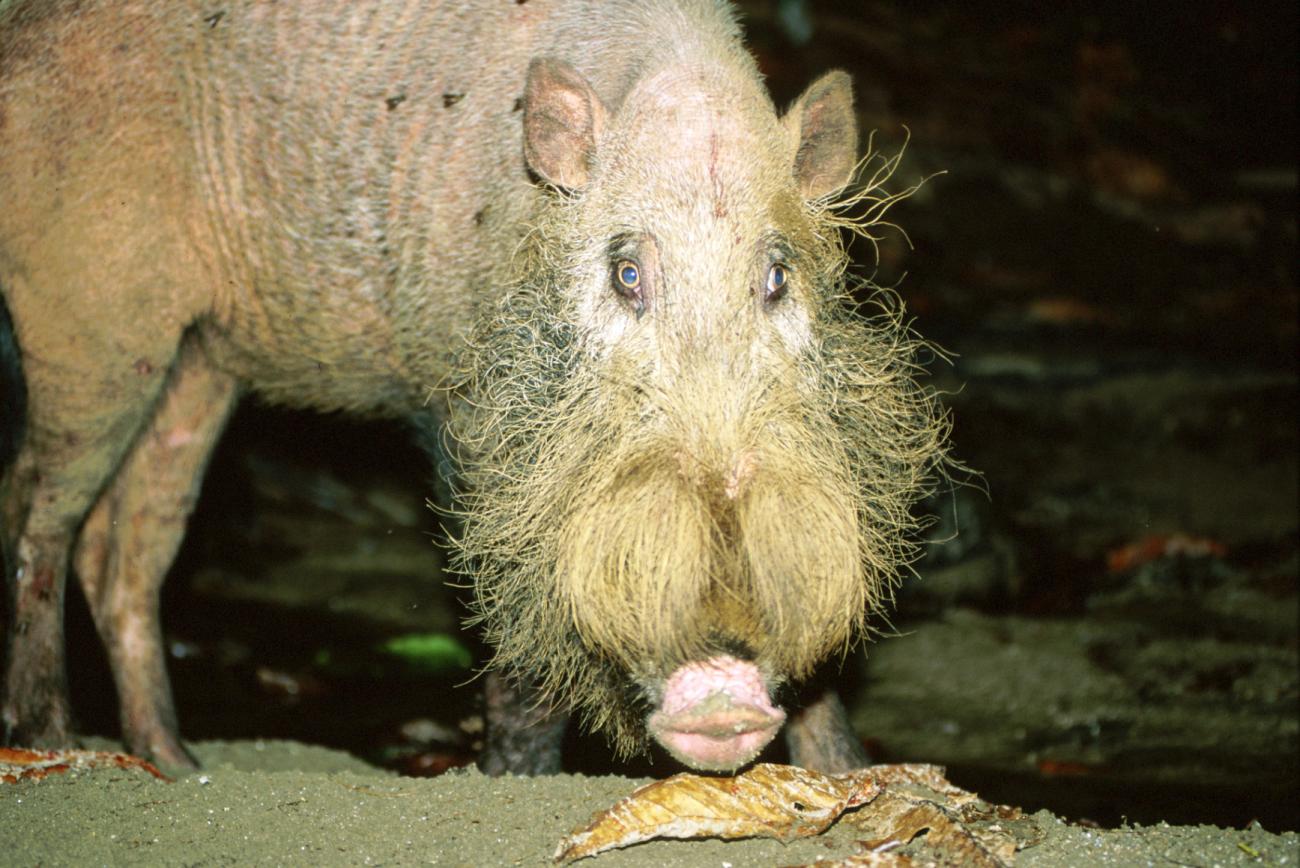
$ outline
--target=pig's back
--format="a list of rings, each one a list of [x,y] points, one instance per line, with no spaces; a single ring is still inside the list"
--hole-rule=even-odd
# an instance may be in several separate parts
[[[522,157],[520,96],[542,4],[393,2],[333,0],[154,3],[17,0],[0,19],[0,221],[0,281],[21,307],[55,304],[73,311],[87,291],[132,295],[133,308],[197,315],[211,356],[272,400],[329,409],[402,413],[441,380],[452,344],[467,325],[475,291],[498,285],[534,197]],[[104,328],[148,327],[147,323],[105,323]],[[28,285],[15,276],[38,271]],[[42,266],[63,256],[60,268]]]
[[[221,277],[213,351],[273,399],[366,411],[399,410],[424,398],[445,372],[445,359],[468,324],[474,292],[499,286],[534,195],[522,160],[520,103],[536,4],[316,1],[296,4],[252,2],[223,5],[190,31],[181,74],[188,124]]]

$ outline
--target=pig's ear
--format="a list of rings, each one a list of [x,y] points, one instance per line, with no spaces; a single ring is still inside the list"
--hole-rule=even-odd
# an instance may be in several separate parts
[[[786,114],[784,122],[797,136],[798,146],[795,154],[793,172],[805,199],[819,199],[843,188],[850,180],[857,161],[857,133],[850,76],[843,71],[833,70],[812,83]]]
[[[594,151],[605,121],[606,110],[598,96],[579,72],[565,62],[548,58],[534,59],[529,67],[524,100],[524,150],[529,166],[546,181],[556,186],[580,191],[587,185]]]

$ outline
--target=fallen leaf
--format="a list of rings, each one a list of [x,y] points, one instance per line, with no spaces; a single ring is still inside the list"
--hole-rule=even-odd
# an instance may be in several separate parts
[[[865,804],[880,794],[882,786],[870,768],[834,777],[786,765],[760,764],[735,777],[709,777],[685,773],[643,786],[607,810],[595,815],[590,825],[560,841],[554,860],[571,861],[655,838],[725,838],[768,837],[786,840],[818,834],[836,820],[845,810]]]
[[[1112,573],[1124,572],[1146,563],[1167,557],[1204,558],[1208,557],[1221,558],[1227,556],[1227,547],[1217,540],[1180,533],[1170,534],[1153,534],[1107,552],[1107,568]]]
[[[106,767],[143,770],[164,781],[172,780],[147,761],[131,755],[119,753],[81,750],[56,750],[40,751],[17,748],[0,748],[0,782],[12,784],[29,780],[40,780],[50,775],[63,773],[74,770],[85,771]]]
[[[910,764],[884,764],[873,766],[855,773],[868,775],[871,779],[883,787],[896,787],[901,784],[924,788],[941,797],[956,808],[979,802],[979,797],[975,794],[957,787],[947,780],[944,767],[931,764],[912,763]]]
[[[1017,808],[986,803],[973,794],[955,787],[939,776],[940,787],[927,775],[910,775],[911,782],[931,793],[918,793],[915,786],[888,786],[878,797],[847,820],[855,827],[869,831],[874,837],[858,842],[865,852],[827,864],[819,863],[818,868],[865,868],[869,866],[889,866],[893,868],[931,868],[935,866],[973,866],[977,868],[1003,868],[1012,864],[1016,851],[1038,844],[1044,837],[1043,831]],[[922,846],[906,853],[900,849],[919,839]],[[902,776],[894,775],[897,784],[907,782]]]
[[[924,832],[926,849],[939,859],[974,868],[1004,868],[1014,856],[1017,844],[1008,834],[983,835],[968,827],[957,814],[934,802],[906,797],[899,794],[887,793],[887,797],[874,804],[871,819],[880,822],[886,833],[881,837],[861,843],[870,854],[883,854],[907,844]]]
[[[258,666],[255,675],[259,686],[266,693],[277,697],[286,704],[293,705],[305,697],[322,695],[328,692],[326,684],[321,680],[308,673],[296,673],[265,666]]]
[[[1111,310],[1103,305],[1094,305],[1078,299],[1055,296],[1050,296],[1032,300],[1028,305],[1026,313],[1031,321],[1055,325],[1115,325],[1118,320]]]
[[[761,764],[736,777],[705,777],[687,773],[641,787],[611,808],[594,816],[591,824],[560,842],[555,861],[570,861],[657,838],[717,838],[769,837],[786,840],[820,834],[850,809],[858,809],[841,823],[871,835],[858,843],[864,852],[834,861],[818,861],[818,868],[878,866],[973,866],[977,868],[1006,868],[1019,850],[1042,841],[1043,832],[1017,808],[990,804],[948,782],[942,767],[922,764],[880,765],[833,777],[790,766]]]
[[[1063,776],[1085,776],[1093,773],[1095,769],[1087,764],[1076,762],[1055,760],[1048,758],[1038,760],[1037,768],[1041,775],[1058,777]]]

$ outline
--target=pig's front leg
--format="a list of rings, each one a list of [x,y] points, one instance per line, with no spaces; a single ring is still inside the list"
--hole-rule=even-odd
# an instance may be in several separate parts
[[[539,775],[560,773],[561,768],[561,749],[569,715],[543,700],[536,690],[522,680],[502,672],[492,671],[485,678],[485,704],[486,736],[484,748],[478,760],[479,768],[488,775],[497,776],[508,773],[519,775]]]
[[[869,766],[871,760],[851,725],[842,702],[834,688],[827,687],[814,695],[809,703],[792,714],[786,726],[786,738],[791,764],[828,774],[840,773]]]

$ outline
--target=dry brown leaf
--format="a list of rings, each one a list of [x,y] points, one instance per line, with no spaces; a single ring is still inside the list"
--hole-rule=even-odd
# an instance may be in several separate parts
[[[1004,868],[1015,855],[1015,842],[1007,835],[983,836],[968,828],[950,811],[933,802],[917,800],[891,793],[887,803],[876,806],[877,810],[871,812],[873,820],[884,820],[885,834],[874,840],[863,842],[869,853],[883,853],[894,847],[907,844],[924,831],[926,846],[940,862],[980,868]],[[848,864],[857,864],[849,859]]]
[[[656,838],[769,837],[787,840],[820,834],[849,809],[860,808],[846,823],[868,832],[872,839],[859,842],[865,852],[822,865],[844,868],[970,866],[977,868],[1003,868],[1011,864],[1016,851],[1041,840],[1040,830],[1016,808],[992,805],[948,782],[942,767],[922,764],[881,765],[831,777],[790,766],[761,764],[736,777],[703,777],[687,773],[642,787],[610,809],[595,815],[591,825],[565,839],[557,850],[556,861],[569,861]],[[900,849],[924,834],[921,851],[905,853]]]
[[[157,778],[168,782],[172,780],[147,761],[127,754],[70,749],[66,750],[36,750],[0,747],[0,782],[12,784],[22,781],[41,780],[51,775],[74,771],[88,771],[100,768],[137,769],[147,772]]]
[[[975,794],[955,786],[946,779],[944,766],[929,764],[911,763],[913,764],[881,764],[862,770],[857,774],[868,774],[870,778],[883,787],[896,787],[901,784],[922,787],[941,797],[945,803],[953,807],[960,807],[980,801],[979,797]]]
[[[818,834],[836,820],[845,810],[865,804],[877,796],[882,788],[870,768],[834,777],[787,765],[759,764],[736,777],[707,777],[685,773],[643,786],[611,808],[596,815],[588,827],[565,838],[556,850],[555,861],[571,861],[655,838],[722,838],[769,837],[786,840]]]
[[[899,787],[889,787],[852,818],[853,825],[871,831],[873,838],[858,843],[867,851],[829,864],[835,868],[865,868],[871,866],[930,868],[937,866],[974,866],[978,868],[1004,868],[1012,863],[1016,852],[1041,840],[1041,831],[1016,808],[986,804],[973,794],[954,787],[940,776],[936,780],[928,774],[917,774],[912,771],[921,767],[890,767],[883,775],[892,783],[917,785],[934,793],[934,798]],[[897,851],[924,833],[922,852],[906,854]]]

